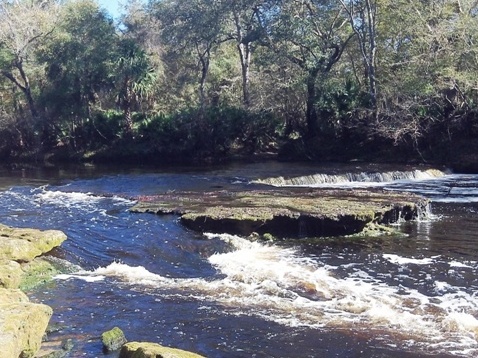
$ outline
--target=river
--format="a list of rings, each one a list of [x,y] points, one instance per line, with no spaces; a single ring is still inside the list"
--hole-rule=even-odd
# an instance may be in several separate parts
[[[48,304],[55,310],[51,322],[57,329],[49,338],[71,338],[75,345],[68,357],[103,357],[100,334],[116,326],[123,330],[128,340],[152,341],[214,357],[478,357],[478,175],[464,175],[423,168],[353,164],[346,165],[305,165],[269,162],[209,168],[102,168],[91,166],[68,168],[13,169],[0,171],[0,222],[12,226],[63,230],[69,238],[48,257],[65,271],[52,281],[28,293],[32,301]],[[175,216],[130,213],[135,197],[175,190],[211,190],[262,187],[266,184],[348,188],[381,187],[386,190],[413,191],[431,199],[430,212],[426,220],[398,224],[401,235],[352,238],[321,238],[280,241],[276,243],[251,242],[239,236],[200,234],[182,228]]]

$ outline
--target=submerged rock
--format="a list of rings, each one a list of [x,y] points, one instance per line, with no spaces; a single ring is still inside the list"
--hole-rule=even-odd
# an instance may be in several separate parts
[[[35,358],[61,358],[68,357],[70,352],[74,346],[72,339],[66,339],[61,341],[45,342],[43,343],[41,349],[35,356]]]
[[[25,294],[19,290],[11,290],[2,288],[0,291],[0,345],[2,352],[2,357],[10,357],[14,358],[19,357],[25,358],[32,357],[39,350],[43,336],[52,313],[52,309],[47,305],[31,303]]]
[[[59,273],[56,267],[49,261],[41,257],[38,257],[30,262],[22,264],[21,267],[23,273],[19,287],[23,290],[27,290],[31,289],[36,286],[49,281],[53,279],[53,277]]]
[[[247,236],[256,233],[263,235],[268,233],[278,237],[306,237],[350,235],[360,233],[370,224],[388,224],[403,220],[414,220],[427,210],[428,200],[414,194],[366,190],[331,190],[300,188],[288,188],[286,189],[259,190],[232,192],[221,191],[200,193],[196,192],[168,193],[151,197],[141,197],[131,211],[161,214],[176,214],[181,216],[181,222],[188,228],[202,232],[239,234]]]
[[[51,280],[58,272],[58,271],[53,264],[41,257],[38,257],[29,262],[20,263],[12,260],[0,260],[0,287],[7,288],[19,288],[23,290],[28,290],[40,284]]]
[[[124,344],[122,348],[120,353],[119,358],[204,358],[203,356],[190,352],[178,349],[173,348],[165,347],[159,344],[146,342],[132,342]]]

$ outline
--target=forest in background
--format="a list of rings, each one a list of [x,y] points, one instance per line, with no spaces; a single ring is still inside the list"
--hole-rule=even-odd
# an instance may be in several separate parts
[[[357,159],[399,161],[411,160],[449,162],[459,156],[476,158],[478,127],[478,0],[152,0],[148,3],[132,0],[126,3],[123,16],[117,23],[93,0],[0,0],[0,160],[43,159],[47,153],[57,160],[127,160],[146,162],[171,162],[216,161],[236,155],[246,156],[273,152],[286,159],[343,160]]]

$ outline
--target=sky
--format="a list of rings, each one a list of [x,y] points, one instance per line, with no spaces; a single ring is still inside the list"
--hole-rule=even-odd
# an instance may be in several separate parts
[[[100,6],[101,7],[107,10],[110,15],[115,19],[117,19],[120,15],[120,10],[121,4],[125,4],[125,1],[121,0],[97,0]]]

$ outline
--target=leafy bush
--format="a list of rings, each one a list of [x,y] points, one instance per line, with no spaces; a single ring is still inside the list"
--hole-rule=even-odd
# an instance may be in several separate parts
[[[278,130],[278,121],[268,112],[252,112],[241,108],[229,107],[211,107],[209,108],[192,108],[173,114],[161,114],[145,118],[138,124],[137,135],[138,144],[147,152],[155,152],[169,154],[176,156],[200,159],[211,157],[216,158],[228,154],[231,150],[251,152],[263,150],[269,143],[277,138]]]

